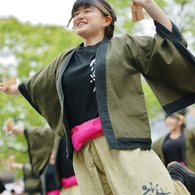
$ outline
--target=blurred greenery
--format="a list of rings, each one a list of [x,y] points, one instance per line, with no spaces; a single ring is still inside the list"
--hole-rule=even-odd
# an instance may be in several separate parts
[[[18,78],[17,82],[19,83],[49,63],[65,50],[77,45],[82,41],[69,30],[68,30],[63,27],[44,25],[32,25],[29,23],[21,23],[16,19],[12,17],[0,19],[0,69],[1,76],[5,73],[9,78],[14,77]],[[46,123],[44,119],[36,112],[22,96],[8,96],[4,94],[1,94],[0,107],[0,114],[1,118],[0,125],[2,128],[5,122],[10,116],[15,120],[13,121],[22,123],[24,127],[45,125]],[[27,163],[28,161],[27,146],[25,137],[20,135],[11,136],[7,136],[5,132],[1,131],[0,142],[0,172],[9,172],[6,161],[9,155],[14,154],[16,163]],[[23,175],[21,170],[14,170],[14,174],[16,178],[18,178]]]
[[[16,18],[12,17],[0,18],[0,77],[5,73],[9,78],[16,77],[18,83],[22,82],[27,77],[32,75],[37,71],[48,64],[53,60],[61,53],[65,50],[74,47],[80,43],[81,39],[76,36],[73,31],[62,26],[48,25],[33,25],[27,22],[23,23],[19,22]],[[36,112],[22,96],[13,97],[2,94],[0,94],[0,127],[3,128],[5,121],[10,117],[12,117],[16,123],[20,123],[25,127],[32,126],[45,125],[46,123],[44,119]],[[172,0],[168,1],[164,0],[156,0],[156,2],[170,17],[174,21],[178,24],[182,32],[187,37],[192,49],[195,49],[195,42],[192,35],[195,35],[195,28],[194,11],[193,9],[195,1],[185,0]],[[137,23],[133,23],[131,19],[130,2],[126,0],[110,0],[107,2],[111,3],[116,11],[118,17],[115,34],[127,33],[135,35],[141,34],[144,35],[148,33],[148,26],[152,26],[152,22],[146,12],[144,12],[146,19]],[[14,154],[15,156],[15,161],[21,163],[28,163],[28,158],[27,147],[25,137],[21,135],[11,136],[7,136],[5,132],[0,131],[0,173],[9,171],[7,165],[7,159],[9,155]],[[143,82],[143,88],[146,95],[146,103],[148,110],[150,119],[154,118],[159,113],[163,111],[152,92],[147,83]],[[15,177],[18,178],[22,176],[22,171],[14,170]],[[173,7],[177,8],[173,12]],[[153,26],[151,31],[154,32]]]

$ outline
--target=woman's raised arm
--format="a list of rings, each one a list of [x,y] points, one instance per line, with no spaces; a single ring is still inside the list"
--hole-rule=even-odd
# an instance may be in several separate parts
[[[154,20],[162,25],[170,31],[172,31],[172,24],[169,18],[168,17],[161,9],[153,0],[133,0],[136,4],[144,8],[151,17]]]

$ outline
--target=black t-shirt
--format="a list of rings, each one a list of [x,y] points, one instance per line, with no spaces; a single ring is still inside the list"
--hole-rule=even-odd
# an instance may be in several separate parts
[[[56,161],[56,165],[59,176],[60,179],[65,178],[67,178],[75,175],[75,173],[73,167],[73,162],[70,160],[66,158],[66,153],[67,155],[66,148],[66,143],[64,139],[66,138],[64,136],[62,140],[61,138],[60,140],[57,153]]]
[[[56,169],[55,164],[51,164],[49,163],[46,168],[45,174],[45,178],[46,192],[48,192],[59,189],[59,188],[55,179],[55,173]]]
[[[79,125],[93,118],[98,117],[98,112],[96,99],[95,76],[95,64],[96,52],[99,44],[95,44],[97,45],[84,47],[82,46],[78,46],[65,71],[62,78],[62,84],[64,96],[64,100],[65,110],[70,128],[72,128],[77,125]]]
[[[182,135],[177,139],[172,139],[169,137],[166,139],[163,145],[163,151],[165,160],[165,164],[167,167],[168,163],[169,163],[173,161],[182,162],[184,162],[184,159],[182,157],[182,152],[183,142]]]

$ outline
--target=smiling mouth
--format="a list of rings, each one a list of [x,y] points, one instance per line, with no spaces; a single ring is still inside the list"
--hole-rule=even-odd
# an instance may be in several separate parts
[[[79,23],[78,23],[77,27],[81,27],[87,23],[81,22]]]

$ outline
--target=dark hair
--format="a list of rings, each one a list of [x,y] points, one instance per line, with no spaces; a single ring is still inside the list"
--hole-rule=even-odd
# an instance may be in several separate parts
[[[116,22],[117,18],[115,13],[111,6],[109,5],[107,1],[103,0],[76,0],[73,6],[71,13],[71,17],[67,26],[68,26],[72,19],[73,17],[74,19],[74,13],[79,6],[94,6],[98,8],[102,13],[105,16],[110,16],[112,17],[112,21],[110,25],[106,27],[105,32],[105,36],[109,39],[111,39],[113,37],[114,33],[114,23]]]

